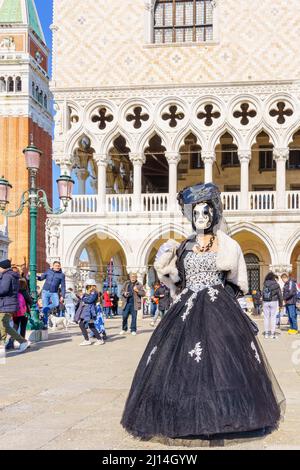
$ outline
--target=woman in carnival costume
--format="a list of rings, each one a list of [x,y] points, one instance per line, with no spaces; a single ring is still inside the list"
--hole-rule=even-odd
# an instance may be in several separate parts
[[[234,435],[243,436],[252,431],[269,432],[277,428],[284,410],[285,400],[281,390],[256,337],[257,331],[250,319],[242,310],[237,299],[239,292],[248,293],[246,264],[239,244],[222,231],[223,213],[219,189],[214,184],[199,184],[181,191],[178,196],[183,213],[192,224],[194,233],[180,244],[170,239],[159,251],[155,264],[159,278],[175,292],[175,285],[179,291],[168,312],[152,335],[136,371],[121,422],[125,429],[134,436],[142,438],[162,437],[175,438],[214,438]]]

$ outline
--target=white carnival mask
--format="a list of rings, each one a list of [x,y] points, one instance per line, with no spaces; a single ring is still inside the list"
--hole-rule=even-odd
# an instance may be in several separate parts
[[[205,203],[200,203],[195,206],[193,210],[193,223],[195,228],[197,232],[201,232],[202,231],[207,230],[212,226],[213,220],[213,209],[211,206],[204,202]]]

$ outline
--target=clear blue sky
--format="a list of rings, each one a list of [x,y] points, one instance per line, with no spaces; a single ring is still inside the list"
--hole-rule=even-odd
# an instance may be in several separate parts
[[[49,27],[52,23],[53,1],[54,0],[35,0],[36,5],[40,18],[45,36],[48,47],[51,48],[52,42],[52,36]]]
[[[51,51],[52,48],[52,33],[49,28],[53,21],[53,0],[35,0],[36,5],[44,33],[47,45]],[[55,207],[59,207],[59,200],[57,194],[57,189],[56,180],[60,173],[59,167],[53,164],[53,202]],[[50,59],[50,75],[51,73],[51,57]]]

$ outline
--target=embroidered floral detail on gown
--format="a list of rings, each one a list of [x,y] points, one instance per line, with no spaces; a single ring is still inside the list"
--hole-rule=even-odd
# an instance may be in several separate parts
[[[174,301],[169,310],[152,335],[136,371],[126,404],[122,419],[122,425],[134,436],[146,438],[156,436],[162,436],[175,438],[209,436],[239,433],[264,429],[272,430],[278,426],[285,404],[284,396],[247,317],[242,311],[238,302],[223,288],[225,275],[217,270],[217,255],[213,253],[199,253],[187,252],[184,261],[186,286]]]

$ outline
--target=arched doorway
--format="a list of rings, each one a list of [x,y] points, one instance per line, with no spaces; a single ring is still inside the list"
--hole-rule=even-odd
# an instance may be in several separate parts
[[[252,253],[249,253],[245,255],[245,262],[246,260],[248,278],[249,290],[250,294],[253,290],[259,290],[260,288],[261,283],[260,276],[260,262],[258,256]]]
[[[127,277],[127,261],[126,256],[122,247],[117,240],[102,233],[97,233],[93,235],[80,246],[75,257],[75,265],[76,273],[74,277],[75,288],[80,289],[84,286],[84,282],[86,278],[91,277],[96,280],[98,288],[102,291],[108,289],[113,293],[120,295],[121,288]]]
[[[292,266],[292,274],[293,278],[300,282],[300,240],[299,240],[294,249],[291,256],[291,260],[290,262]]]

